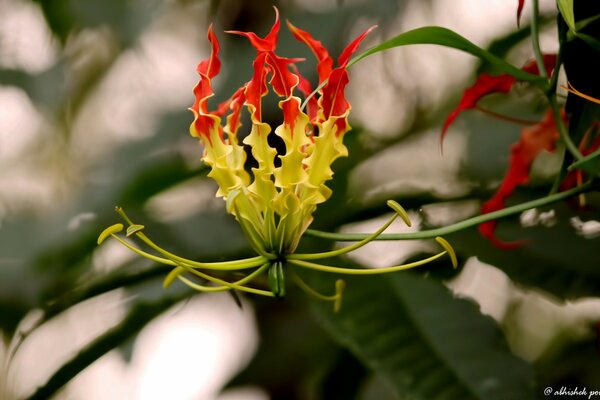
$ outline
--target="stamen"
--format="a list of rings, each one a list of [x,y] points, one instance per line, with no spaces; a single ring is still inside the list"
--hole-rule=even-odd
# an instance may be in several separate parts
[[[242,286],[236,286],[235,289],[241,291],[247,292],[268,297],[276,297],[272,292],[253,288]],[[206,286],[195,283],[184,277],[180,276],[177,278],[190,287],[201,292],[205,292],[210,291],[213,287]],[[225,290],[230,290],[234,289],[233,287],[232,288],[228,288]]]
[[[341,279],[336,280],[335,286],[336,290],[335,295],[324,295],[318,292],[314,289],[309,286],[292,270],[291,275],[296,283],[304,292],[313,297],[323,301],[329,301],[334,302],[334,312],[338,313],[341,308],[341,304],[343,293],[345,286],[345,281]]]
[[[212,266],[211,268],[204,268],[209,269],[224,271],[247,269],[256,267],[262,264],[267,260],[262,257],[258,256],[259,257],[216,263],[205,263]],[[112,234],[111,236],[123,245],[139,255],[158,263],[172,266],[181,265],[185,265],[190,268],[201,268],[196,265],[191,265],[188,263],[160,257],[154,255],[137,248],[116,235]]]
[[[387,205],[395,211],[402,219],[408,227],[412,227],[412,223],[408,214],[404,208],[397,202],[393,200],[387,200]]]
[[[412,225],[408,214],[400,204],[393,200],[388,200],[387,205],[394,210],[396,214],[380,228],[372,234],[358,242],[340,249],[320,253],[298,254],[292,254],[288,256],[288,259],[308,260],[313,259],[320,259],[333,257],[341,255],[357,249],[376,239],[380,235],[393,223],[396,217],[400,216],[407,226],[411,226]]]
[[[131,225],[127,228],[126,235],[128,237],[129,237],[145,228],[144,225],[134,224],[135,225]]]
[[[217,283],[227,288],[223,290],[231,290],[233,289],[243,291],[249,291],[250,288],[252,293],[253,292],[260,289],[255,289],[233,283],[228,282],[224,280],[214,277],[202,272],[186,266],[186,265],[181,264],[177,266],[184,268],[188,272],[210,282]],[[177,275],[177,278],[187,284],[189,282],[194,283],[195,286],[204,288],[201,291],[212,291],[213,287],[211,286],[199,285],[180,275]]]
[[[114,234],[121,232],[123,229],[123,224],[118,223],[108,227],[102,231],[97,240],[97,244],[99,245],[103,243],[106,239],[108,237]]]
[[[372,241],[376,238],[392,224],[398,216],[398,214],[394,214],[394,216],[381,227],[376,231],[362,240],[351,245],[338,249],[330,251],[318,253],[308,253],[304,254],[300,253],[292,254],[288,255],[286,258],[290,260],[294,259],[297,260],[311,260],[335,257],[352,251],[357,249],[363,246]]]
[[[246,268],[252,268],[261,265],[265,260],[265,256],[259,256],[240,260],[220,262],[208,263],[199,262],[183,258],[167,251],[158,246],[152,241],[141,231],[137,230],[134,234],[150,247],[157,251],[175,263],[185,264],[193,268],[209,269],[216,270],[234,270]],[[118,207],[115,209],[130,226],[138,226],[131,221],[122,208]]]
[[[572,93],[589,101],[600,104],[600,99],[597,99],[591,96],[585,94],[581,92],[574,88],[572,84],[568,82],[567,81],[568,87],[561,85],[561,87]]]
[[[445,249],[449,256],[454,269],[456,269],[458,265],[457,258],[456,254],[453,248],[448,241],[443,238],[439,236],[434,239]]]
[[[405,270],[420,266],[435,260],[447,254],[447,251],[443,251],[431,257],[410,263],[386,268],[368,269],[360,269],[336,267],[323,265],[302,260],[292,259],[288,258],[288,262],[301,267],[327,272],[351,275],[373,275],[382,274]]]
[[[254,271],[243,278],[231,283],[224,281],[222,281],[227,283],[220,286],[204,286],[204,292],[218,292],[225,291],[233,289],[231,288],[237,289],[241,286],[249,282],[255,278],[263,272],[269,267],[270,263],[265,263]],[[165,279],[163,283],[163,287],[166,288],[170,285],[175,278],[179,278],[181,274],[187,271],[184,267],[177,267],[170,272]],[[215,282],[219,278],[214,278],[211,282]]]

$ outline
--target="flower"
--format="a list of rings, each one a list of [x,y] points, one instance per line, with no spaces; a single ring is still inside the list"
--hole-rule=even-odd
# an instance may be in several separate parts
[[[280,255],[293,253],[302,235],[312,221],[312,215],[318,205],[330,197],[331,191],[325,184],[333,175],[331,165],[337,158],[347,156],[348,152],[343,143],[344,134],[351,129],[347,120],[350,107],[343,93],[348,81],[347,63],[363,39],[373,28],[368,29],[348,46],[339,58],[337,67],[333,69],[333,61],[326,49],[308,33],[287,23],[294,36],[308,46],[318,58],[319,83],[323,86],[308,104],[308,114],[301,109],[301,100],[295,92],[311,93],[310,84],[293,66],[299,59],[284,58],[275,53],[280,25],[279,15],[276,11],[276,20],[269,34],[262,39],[252,32],[229,32],[247,37],[257,53],[253,66],[252,79],[235,92],[230,99],[213,111],[208,111],[208,99],[213,95],[211,81],[219,72],[219,44],[211,26],[207,34],[212,46],[210,59],[201,62],[198,67],[200,80],[194,91],[196,100],[191,108],[195,118],[190,128],[192,136],[198,137],[204,146],[203,161],[212,168],[209,174],[219,185],[218,195],[227,200],[227,209],[240,223],[259,252],[273,252]],[[283,112],[283,123],[273,130],[262,119],[262,99],[270,88],[281,99],[279,106]],[[249,111],[252,127],[242,143],[249,146],[258,165],[250,174],[244,169],[245,157],[244,149],[237,136],[240,125],[240,113],[244,107]],[[281,138],[285,144],[285,154],[278,156],[276,150],[269,146],[268,139],[273,133]],[[225,125],[221,127],[221,118],[229,111]],[[275,158],[279,158],[280,166],[276,166]]]
[[[174,267],[163,283],[166,288],[176,279],[199,291],[208,292],[236,290],[272,297],[284,297],[287,272],[308,293],[320,299],[334,302],[339,310],[344,282],[337,280],[335,294],[327,296],[316,292],[300,279],[291,266],[342,274],[369,275],[400,271],[421,265],[448,254],[456,267],[456,257],[450,244],[442,238],[435,238],[444,250],[433,256],[407,264],[378,269],[356,269],[322,265],[311,261],[339,256],[361,247],[375,239],[399,216],[410,226],[408,215],[398,203],[389,200],[388,204],[395,212],[393,217],[373,234],[351,245],[327,252],[306,254],[296,252],[301,237],[311,223],[317,206],[329,198],[333,192],[326,185],[333,175],[331,165],[336,159],[349,155],[343,143],[344,135],[351,129],[347,119],[351,108],[343,93],[349,81],[347,69],[350,59],[366,36],[374,27],[369,28],[350,43],[339,56],[336,67],[326,48],[308,33],[288,23],[289,28],[295,38],[307,45],[317,58],[318,87],[314,92],[308,80],[299,73],[295,64],[303,59],[281,57],[275,53],[280,26],[279,13],[275,7],[276,19],[269,33],[263,39],[252,32],[228,31],[247,38],[256,51],[251,79],[241,87],[226,101],[211,109],[208,100],[214,95],[211,80],[218,75],[221,65],[219,58],[220,45],[211,25],[207,31],[212,53],[209,58],[200,62],[197,68],[200,79],[194,90],[195,100],[191,108],[194,118],[190,128],[191,135],[199,139],[203,145],[202,161],[211,168],[208,176],[218,183],[217,195],[225,200],[227,211],[235,217],[257,256],[240,260],[209,263],[186,259],[162,249],[145,234],[143,225],[134,224],[120,207],[116,209],[128,225],[127,236],[135,236],[162,256],[153,255],[136,247],[117,234],[124,228],[122,224],[111,225],[100,234],[98,244],[111,236],[134,252],[153,261]],[[280,98],[279,107],[283,113],[283,123],[274,129],[262,119],[262,99],[271,90]],[[248,135],[240,142],[241,113],[245,108],[249,112],[251,124]],[[258,289],[247,285],[265,271],[267,275],[269,290]],[[232,282],[212,275],[252,270],[242,278]],[[278,135],[286,147],[281,155],[269,143],[269,135]],[[249,172],[246,168],[246,154],[243,145],[248,146],[257,165]],[[305,96],[306,112],[297,93]]]

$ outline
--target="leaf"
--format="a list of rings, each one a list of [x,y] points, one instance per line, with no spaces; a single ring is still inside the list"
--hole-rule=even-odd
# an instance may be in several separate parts
[[[482,59],[498,69],[498,70],[509,74],[517,79],[535,84],[541,85],[545,82],[542,78],[523,71],[489,52],[477,46],[465,38],[451,30],[442,27],[432,26],[415,29],[401,34],[389,39],[382,43],[369,49],[352,59],[348,66],[350,66],[363,59],[373,54],[393,48],[407,45],[424,44],[434,44],[457,49],[471,54]]]
[[[341,313],[332,313],[330,304],[316,303],[315,308],[320,319],[332,336],[372,369],[388,379],[403,398],[420,399],[444,398],[449,400],[456,399],[533,399],[533,370],[525,362],[510,354],[499,329],[491,319],[480,314],[475,304],[466,300],[454,298],[445,287],[438,283],[407,273],[402,273],[365,279],[349,278]],[[313,281],[323,291],[332,286],[333,279],[322,275]]]
[[[580,160],[574,163],[569,166],[569,170],[576,169],[581,170],[593,175],[600,173],[600,149],[586,156]]]
[[[573,0],[559,0],[557,1],[560,12],[568,26],[571,31],[576,31],[575,20],[573,5]]]
[[[139,303],[134,306],[127,317],[118,325],[103,335],[96,339],[58,369],[43,386],[39,387],[27,400],[41,400],[50,398],[54,394],[64,385],[96,360],[128,339],[137,333],[150,321],[189,294],[188,292],[184,296],[180,295],[172,298],[165,298],[159,301],[151,303]]]

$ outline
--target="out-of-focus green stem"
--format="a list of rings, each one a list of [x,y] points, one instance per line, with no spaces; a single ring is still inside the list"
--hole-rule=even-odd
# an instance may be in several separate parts
[[[591,190],[595,187],[591,181],[572,189],[538,199],[523,203],[494,212],[476,216],[444,227],[417,232],[390,234],[382,234],[374,240],[405,240],[428,239],[446,235],[466,229],[486,222],[516,214],[532,208],[543,206],[563,200]],[[314,237],[318,237],[324,239],[339,241],[359,241],[371,235],[364,233],[346,234],[332,233],[313,230],[307,230],[306,234]]]
[[[544,78],[548,77],[544,62],[542,53],[539,42],[539,27],[538,23],[539,17],[539,11],[538,0],[532,0],[532,7],[531,32],[531,37],[533,49],[540,76]]]

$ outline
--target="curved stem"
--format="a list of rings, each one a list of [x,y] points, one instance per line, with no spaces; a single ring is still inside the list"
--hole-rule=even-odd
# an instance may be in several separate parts
[[[531,30],[531,37],[533,49],[540,76],[543,78],[547,78],[547,73],[544,62],[542,53],[539,42],[539,25],[538,27],[539,11],[538,0],[532,0],[532,7]]]
[[[336,267],[323,265],[301,260],[288,260],[289,263],[302,267],[327,272],[351,275],[374,275],[395,272],[409,269],[420,266],[435,260],[448,253],[447,251],[443,251],[433,256],[411,263],[386,268],[368,269],[359,269]]]
[[[475,108],[479,111],[483,113],[498,119],[517,124],[522,125],[533,125],[537,123],[537,121],[531,121],[514,117],[509,116],[498,113],[495,112],[477,105]]]
[[[382,234],[374,240],[404,240],[427,239],[443,236],[478,225],[482,223],[513,215],[535,207],[538,207],[557,202],[591,190],[595,185],[590,181],[578,187],[562,192],[531,201],[523,203],[490,213],[476,216],[444,227],[417,232],[390,234]],[[313,230],[307,230],[306,234],[314,237],[318,237],[324,239],[340,241],[356,241],[364,239],[369,234],[343,234],[324,232]]]
[[[579,150],[570,137],[567,129],[564,123],[560,108],[557,103],[555,94],[548,94],[548,100],[553,113],[553,117],[561,139],[564,143],[567,149],[577,160],[581,160],[584,156]]]
[[[393,217],[375,232],[356,243],[342,248],[330,251],[318,253],[313,253],[303,254],[301,253],[291,254],[286,257],[289,260],[295,259],[298,260],[311,260],[327,258],[334,257],[348,253],[361,247],[374,240],[393,223],[398,216],[399,215],[395,213]]]
[[[325,295],[318,292],[303,281],[296,273],[291,270],[291,274],[292,278],[299,287],[306,293],[320,300],[325,301],[335,301],[339,299],[341,293],[336,293],[333,295]]]

